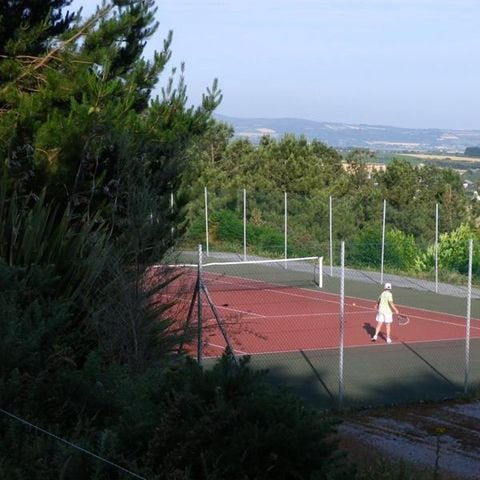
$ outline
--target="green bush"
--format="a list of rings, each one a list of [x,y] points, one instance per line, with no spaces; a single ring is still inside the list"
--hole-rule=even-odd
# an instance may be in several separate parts
[[[454,273],[466,274],[468,272],[469,240],[473,240],[473,248],[472,271],[474,276],[478,277],[480,269],[480,246],[478,237],[474,231],[468,226],[464,224],[452,231],[440,235],[438,246],[438,264],[440,269]],[[422,265],[425,270],[433,269],[435,265],[435,246],[431,245],[428,249],[426,254],[422,258]]]
[[[164,412],[150,443],[147,457],[148,465],[152,472],[165,472],[159,478],[173,478],[170,472],[176,472],[176,478],[220,480],[228,478],[232,480],[255,479],[275,479],[312,478],[325,479],[354,478],[343,467],[344,460],[331,436],[335,429],[335,422],[324,420],[318,412],[305,406],[300,400],[283,391],[268,386],[263,379],[263,374],[252,371],[244,360],[238,368],[225,356],[212,370],[203,372],[194,365],[186,372],[180,385],[177,376],[159,407]]]
[[[420,255],[420,251],[416,245],[413,235],[408,235],[397,229],[388,230],[385,235],[385,251],[384,264],[388,267],[405,271],[410,271],[415,268],[417,259]]]
[[[210,228],[213,239],[219,242],[236,242],[240,243],[243,242],[243,221],[235,215],[234,211],[226,210],[221,210],[211,216],[211,222],[209,228]]]
[[[350,265],[379,267],[381,262],[381,227],[375,226],[371,226],[360,231],[354,239],[346,244],[346,263]]]
[[[279,232],[272,229],[271,227],[265,226],[251,225],[247,231],[247,239],[248,245],[258,252],[269,252],[276,256],[284,252],[284,236]]]
[[[407,235],[398,229],[386,230],[385,236],[384,251],[384,266],[394,269],[406,271],[413,270],[418,264],[417,260],[420,255],[420,252],[412,235]],[[362,230],[355,240],[352,245],[347,245],[348,250],[347,255],[347,262],[351,265],[367,266],[379,268],[381,264],[382,245],[381,230],[381,226],[372,226]]]

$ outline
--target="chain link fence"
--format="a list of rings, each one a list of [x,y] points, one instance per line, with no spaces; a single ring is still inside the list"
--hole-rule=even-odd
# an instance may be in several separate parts
[[[402,275],[386,267],[383,272],[373,269],[360,269],[349,266],[348,251],[362,246],[340,243],[340,252],[334,252],[340,263],[331,266],[321,257],[321,279],[315,274],[316,268],[301,259],[268,263],[265,256],[215,252],[184,251],[177,259],[178,264],[188,265],[190,280],[183,285],[184,298],[178,303],[184,306],[178,317],[187,318],[192,340],[187,348],[206,368],[222,354],[234,354],[238,360],[248,356],[251,367],[268,371],[267,377],[271,382],[285,386],[320,408],[356,407],[436,400],[455,397],[474,392],[480,385],[480,289],[474,285],[472,267],[474,246],[471,240],[464,248],[469,253],[467,275],[455,277],[456,283],[440,282],[422,276]],[[392,324],[392,344],[387,344],[383,327],[377,342],[370,341],[376,326],[376,302],[385,282],[391,282],[394,301],[401,313],[409,316],[408,325]],[[194,303],[195,281],[198,277],[205,290],[199,291]],[[228,270],[218,266],[223,263],[228,265]]]

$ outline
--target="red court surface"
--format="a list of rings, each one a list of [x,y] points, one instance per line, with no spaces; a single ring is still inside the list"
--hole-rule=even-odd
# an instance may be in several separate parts
[[[213,289],[209,294],[225,328],[235,353],[239,355],[252,354],[281,353],[338,348],[340,344],[340,321],[341,317],[339,296],[320,290],[271,286],[257,283],[254,288],[236,288],[234,279],[230,279],[226,290]],[[466,321],[464,317],[440,312],[397,305],[401,313],[409,316],[410,322],[404,326],[392,323],[392,343],[436,342],[466,339]],[[375,301],[350,297],[345,297],[343,344],[345,348],[368,346],[372,348],[388,347],[382,337],[374,343],[370,340],[376,325],[375,316]],[[208,302],[206,296],[201,294],[204,357],[217,357],[225,351],[226,343],[213,311]],[[192,303],[193,285],[191,279],[181,288],[177,285],[169,289],[168,298],[177,302],[172,310],[173,316],[183,322],[187,319],[187,312],[191,306],[192,312],[190,326],[196,330],[198,312],[197,301]],[[471,319],[470,338],[480,338],[480,319]],[[196,338],[188,349],[193,352],[196,348]]]
[[[338,295],[317,291],[297,289],[262,289],[261,294],[257,291],[213,292],[211,296],[225,324],[236,354],[280,353],[302,350],[318,350],[338,347],[340,343],[340,323],[341,315]],[[409,316],[410,321],[406,326],[392,325],[392,342],[422,342],[443,341],[464,339],[466,334],[465,318],[449,314],[397,305],[401,313]],[[376,325],[375,316],[375,301],[347,297],[345,301],[344,324],[344,347],[370,346],[374,348],[385,343],[380,337],[375,344],[371,342],[371,335]],[[225,347],[225,342],[212,313],[205,309],[204,314],[205,329],[204,334],[205,356],[215,356],[221,354]],[[480,338],[480,321],[474,318],[471,323],[471,338]]]

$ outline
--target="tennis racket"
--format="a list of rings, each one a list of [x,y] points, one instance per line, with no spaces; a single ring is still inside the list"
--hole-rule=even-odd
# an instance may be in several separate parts
[[[398,325],[403,326],[407,325],[410,321],[410,318],[406,315],[400,314],[396,314],[395,316],[396,322],[397,320]]]

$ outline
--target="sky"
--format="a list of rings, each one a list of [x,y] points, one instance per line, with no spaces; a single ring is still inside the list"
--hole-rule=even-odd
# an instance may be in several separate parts
[[[235,117],[298,118],[326,122],[395,126],[411,128],[480,129],[480,27],[480,0],[157,0],[159,28],[145,49],[145,57],[150,59],[154,50],[161,50],[168,31],[173,30],[172,56],[163,79],[165,83],[171,68],[185,63],[185,77],[189,105],[200,105],[202,95],[217,77],[224,98],[216,113]],[[74,0],[74,6],[85,5],[84,14],[91,13],[99,0]]]

